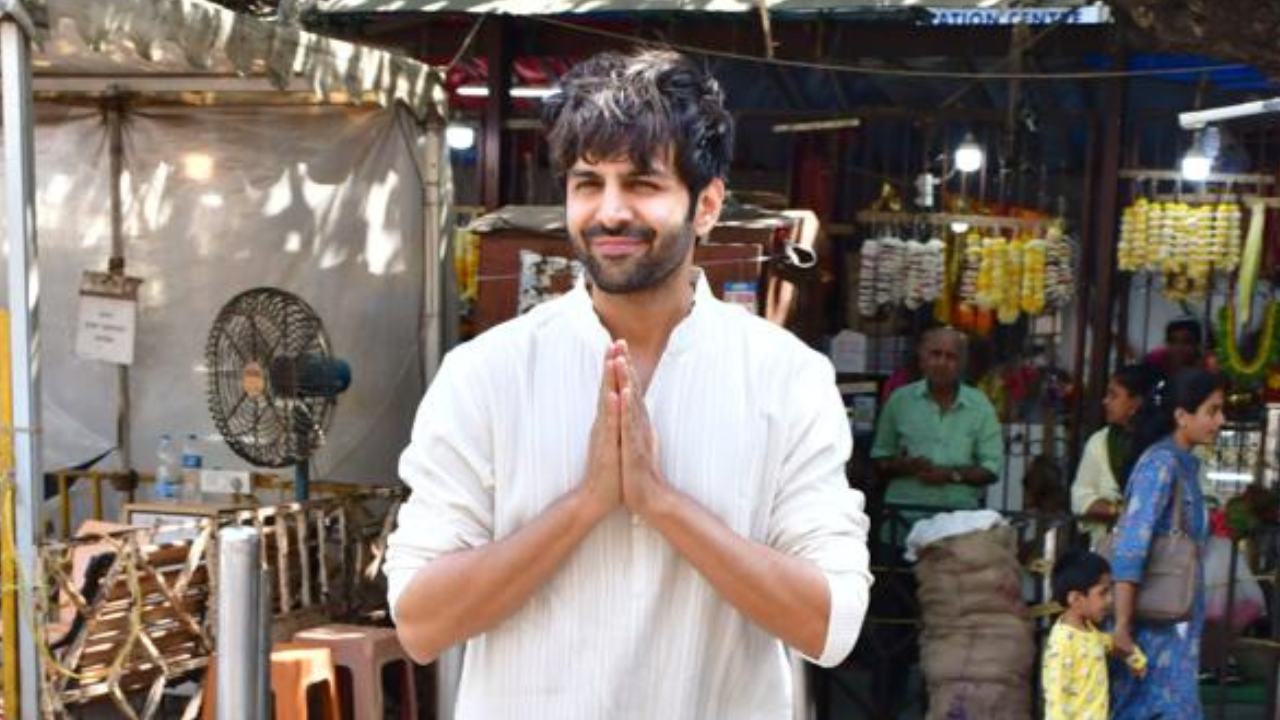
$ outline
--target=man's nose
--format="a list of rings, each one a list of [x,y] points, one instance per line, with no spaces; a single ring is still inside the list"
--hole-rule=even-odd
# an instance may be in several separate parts
[[[616,229],[631,222],[633,218],[629,200],[622,188],[614,183],[607,183],[603,191],[597,217],[598,222],[608,228]]]

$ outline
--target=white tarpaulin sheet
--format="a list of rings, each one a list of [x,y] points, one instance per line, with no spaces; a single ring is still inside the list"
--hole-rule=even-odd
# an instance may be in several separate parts
[[[367,483],[393,483],[397,455],[405,443],[422,388],[419,319],[423,301],[422,192],[400,109],[363,110],[337,107],[143,109],[125,115],[124,200],[127,273],[141,278],[136,354],[130,377],[133,466],[152,471],[159,434],[197,432],[205,439],[206,466],[248,467],[220,442],[206,406],[204,345],[217,310],[236,293],[255,286],[272,286],[298,294],[320,314],[337,354],[352,364],[353,384],[341,398],[326,445],[317,458],[315,477]],[[40,119],[35,132],[40,311],[39,326],[44,468],[53,469],[81,462],[115,445],[115,366],[77,359],[72,352],[81,271],[105,269],[111,246],[107,127],[97,109],[38,106]]]

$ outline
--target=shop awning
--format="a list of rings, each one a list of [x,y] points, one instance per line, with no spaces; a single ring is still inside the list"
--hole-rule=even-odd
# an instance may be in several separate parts
[[[302,31],[298,28],[237,13],[205,0],[25,0],[21,1],[36,28],[33,64],[37,91],[88,91],[111,84],[127,90],[241,92],[288,90],[306,92],[329,102],[382,103],[405,102],[420,119],[433,111],[443,115],[439,74],[427,65],[402,56]]]

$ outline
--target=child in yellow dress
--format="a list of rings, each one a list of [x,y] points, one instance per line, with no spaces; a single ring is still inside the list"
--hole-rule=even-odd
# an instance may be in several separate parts
[[[1096,629],[1110,611],[1112,589],[1110,567],[1106,559],[1090,551],[1069,551],[1055,563],[1052,579],[1054,601],[1066,608],[1051,630],[1044,652],[1042,668],[1042,680],[1045,704],[1044,720],[1107,720],[1109,707],[1109,691],[1107,657],[1113,650],[1111,636]],[[1139,648],[1125,659],[1130,671],[1139,678],[1145,674],[1146,660]]]

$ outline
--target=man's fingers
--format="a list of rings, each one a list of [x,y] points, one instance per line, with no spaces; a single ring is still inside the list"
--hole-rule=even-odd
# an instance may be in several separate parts
[[[620,391],[621,405],[621,409],[620,413],[622,429],[626,432],[630,431],[633,421],[633,416],[635,400],[633,389],[629,387],[625,387]]]
[[[610,390],[605,392],[602,399],[604,404],[601,409],[605,424],[605,427],[616,435],[616,431],[618,424],[619,394],[616,391]]]
[[[632,386],[630,373],[628,372],[629,360],[625,355],[619,355],[613,362],[613,367],[615,378],[616,387],[621,391]]]

